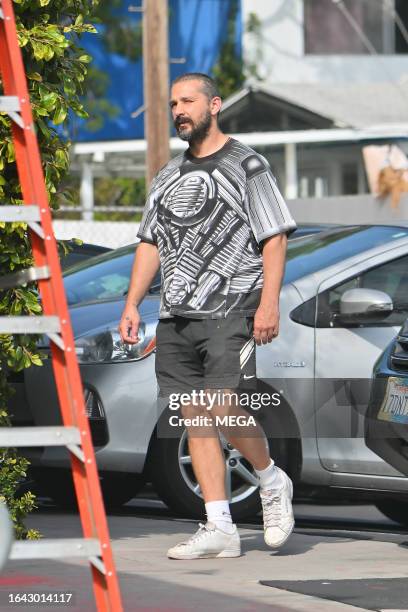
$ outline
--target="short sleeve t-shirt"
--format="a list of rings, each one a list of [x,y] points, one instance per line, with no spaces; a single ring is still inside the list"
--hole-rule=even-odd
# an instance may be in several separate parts
[[[188,151],[171,160],[155,177],[146,204],[138,235],[141,240],[157,245],[161,264],[161,298],[159,318],[166,319],[176,315],[191,318],[224,318],[231,312],[246,316],[254,315],[259,304],[263,282],[262,244],[266,238],[282,233],[291,234],[297,227],[277,186],[266,159],[247,146],[231,138],[215,153],[206,157],[196,158]]]

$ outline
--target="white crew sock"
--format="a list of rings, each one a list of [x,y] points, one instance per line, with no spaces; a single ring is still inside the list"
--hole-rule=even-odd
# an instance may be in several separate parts
[[[283,483],[280,475],[272,459],[270,459],[270,465],[266,468],[262,470],[255,470],[255,471],[259,478],[260,484],[260,488],[266,490],[275,489],[279,489]]]
[[[234,527],[230,511],[229,504],[228,500],[218,500],[206,503],[205,504],[205,509],[208,521],[213,523],[220,529],[225,532],[231,534],[234,532]]]

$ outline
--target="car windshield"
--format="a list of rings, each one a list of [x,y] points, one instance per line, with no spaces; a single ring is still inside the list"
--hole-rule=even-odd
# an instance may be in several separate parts
[[[289,241],[284,283],[292,282],[302,277],[377,246],[408,235],[408,229],[386,226],[356,226],[338,228]],[[86,302],[123,297],[127,292],[136,245],[129,245],[85,261],[66,271],[64,281],[69,305]],[[158,293],[160,284],[160,273],[153,281],[150,293]]]
[[[64,282],[68,304],[71,305],[84,302],[117,298],[125,295],[128,288],[136,245],[130,245],[109,252],[105,254],[86,260],[75,266],[68,269],[64,275]],[[157,285],[156,278],[152,286]]]

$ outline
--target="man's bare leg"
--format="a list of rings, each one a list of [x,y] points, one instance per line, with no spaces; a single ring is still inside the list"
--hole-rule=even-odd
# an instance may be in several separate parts
[[[189,449],[192,461],[192,465],[195,476],[199,484],[205,503],[213,501],[226,499],[225,478],[225,459],[221,447],[218,434],[216,438],[208,437],[195,437],[193,432],[189,437]]]
[[[191,426],[187,427],[188,443],[194,473],[200,487],[205,503],[226,499],[225,476],[225,459],[222,450],[218,431],[214,424],[201,426]],[[206,410],[205,406],[196,407],[198,406],[189,405],[182,408],[182,414],[184,418],[192,418],[199,415],[210,419],[212,415]]]
[[[270,465],[271,461],[268,443],[263,429],[259,423],[250,426],[250,436],[245,434],[249,428],[248,426],[219,427],[223,435],[234,448],[238,449],[241,453],[251,464],[257,470],[264,470]],[[225,389],[221,392],[224,394],[225,401],[223,405],[214,406],[212,412],[214,416],[239,416],[247,418],[249,416],[247,412],[236,403],[234,390],[229,389]]]
[[[235,436],[226,429],[223,434],[231,445],[240,451],[240,452],[251,464],[258,471],[266,469],[271,463],[269,448],[263,429],[257,423],[259,431],[259,435],[252,437],[247,437]]]
[[[223,558],[239,557],[241,553],[240,539],[236,525],[233,524],[225,489],[225,461],[221,447],[218,431],[212,423],[204,426],[186,426],[193,470],[204,498],[207,520],[206,524],[200,524],[199,529],[189,539],[170,548],[167,553],[169,558],[185,560],[210,557]],[[182,415],[186,418],[190,418],[199,414],[211,419],[206,411],[191,405],[182,408]]]
[[[292,482],[286,473],[275,465],[269,454],[269,448],[264,431],[258,423],[253,424],[248,421],[247,426],[229,426],[220,428],[223,434],[230,443],[241,452],[244,457],[253,465],[259,479],[264,525],[264,537],[266,544],[273,548],[278,548],[284,544],[294,529],[294,519],[292,506],[293,488]],[[223,405],[216,408],[214,414],[249,417],[248,413],[240,406],[237,400],[237,396],[230,391],[225,390]],[[224,399],[229,392],[230,399]]]
[[[187,427],[189,443],[189,449],[192,461],[193,470],[199,484],[205,503],[213,501],[226,499],[225,476],[225,459],[222,451],[217,428],[214,424],[206,426]],[[219,427],[223,434],[230,444],[239,450],[243,456],[247,459],[256,470],[263,470],[269,467],[271,463],[268,443],[262,427],[257,423],[251,426],[251,436],[245,436],[243,426],[227,427]],[[208,411],[205,406],[198,406],[191,405],[183,407],[182,411],[184,418],[191,418],[198,415],[209,418],[217,416],[233,415],[247,417],[248,413],[244,410],[233,400],[222,405],[214,406],[212,410]],[[234,392],[228,388],[221,391],[227,398],[229,393],[234,397]],[[218,390],[207,390],[206,394],[218,393]]]

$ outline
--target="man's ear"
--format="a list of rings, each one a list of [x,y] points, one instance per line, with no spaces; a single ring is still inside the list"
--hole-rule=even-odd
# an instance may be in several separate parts
[[[214,115],[218,114],[220,112],[222,104],[222,101],[220,97],[216,96],[211,101],[211,114]]]

